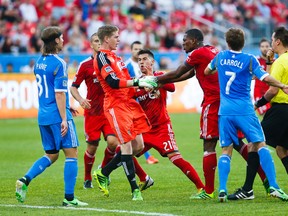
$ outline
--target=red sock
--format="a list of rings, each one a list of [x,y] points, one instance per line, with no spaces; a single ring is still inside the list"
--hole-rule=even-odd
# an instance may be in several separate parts
[[[115,151],[112,150],[108,147],[107,146],[104,152],[104,156],[101,166],[102,168],[106,166],[106,164],[110,162],[115,155]]]
[[[243,158],[247,161],[248,157],[248,146],[246,143],[245,146],[244,144],[239,152]],[[261,166],[262,165],[260,165],[257,171],[260,178],[261,178],[262,182],[266,179],[266,176]]]
[[[140,181],[146,181],[146,177],[147,175],[140,165],[138,161],[134,156],[133,159],[133,160],[135,168],[135,174],[139,177]]]
[[[246,144],[244,144],[240,150],[239,152],[243,158],[247,161],[248,157],[248,145]]]
[[[84,180],[92,180],[91,172],[95,159],[95,155],[92,155],[86,150],[84,154],[84,159],[85,173]]]
[[[204,188],[206,188],[205,187],[200,178],[197,172],[194,168],[190,163],[183,159],[181,154],[176,154],[170,158],[170,161],[180,169],[181,169],[184,174],[194,183],[197,189]]]
[[[213,193],[215,189],[214,182],[215,184],[215,173],[217,165],[217,161],[216,152],[204,152],[203,161],[203,170],[205,181],[205,191],[209,194]]]

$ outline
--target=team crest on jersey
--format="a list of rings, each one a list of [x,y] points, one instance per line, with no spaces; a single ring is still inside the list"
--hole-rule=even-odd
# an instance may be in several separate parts
[[[107,66],[107,68],[106,66],[104,70],[108,73],[109,73],[114,70],[109,66]]]
[[[122,70],[122,69],[126,68],[126,66],[124,62],[122,61],[118,61],[117,63],[118,67]]]
[[[67,84],[67,80],[63,80],[62,85],[63,83],[63,86],[67,87],[68,85]]]

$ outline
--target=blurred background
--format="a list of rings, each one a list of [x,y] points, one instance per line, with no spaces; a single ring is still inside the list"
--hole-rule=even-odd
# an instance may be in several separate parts
[[[0,0],[0,72],[30,73],[39,54],[41,43],[39,36],[42,29],[50,25],[56,25],[63,28],[65,44],[63,55],[69,66],[69,72],[75,72],[78,64],[90,54],[89,38],[101,25],[108,24],[117,25],[120,29],[120,45],[117,52],[126,60],[130,55],[130,44],[136,40],[141,41],[146,47],[155,51],[158,64],[160,69],[173,69],[186,58],[181,50],[183,34],[187,29],[196,27],[201,29],[205,35],[205,43],[213,45],[221,49],[225,49],[224,33],[229,27],[240,26],[246,31],[246,42],[245,51],[257,54],[258,42],[264,37],[270,39],[273,29],[277,26],[287,26],[288,20],[288,0],[282,0],[154,0]]]

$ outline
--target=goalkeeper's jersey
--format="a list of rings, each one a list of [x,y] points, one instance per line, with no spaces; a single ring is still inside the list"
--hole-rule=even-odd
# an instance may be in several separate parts
[[[100,50],[95,57],[93,63],[97,78],[101,85],[105,94],[104,101],[104,110],[113,107],[122,103],[126,103],[134,96],[135,90],[134,88],[118,88],[116,89],[111,87],[106,81],[107,76],[110,75],[113,79],[117,80],[129,80],[131,79],[128,71],[124,63],[120,57],[116,55],[113,51],[101,49]]]

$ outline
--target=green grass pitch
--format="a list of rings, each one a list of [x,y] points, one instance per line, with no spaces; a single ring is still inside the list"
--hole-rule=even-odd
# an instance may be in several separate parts
[[[92,215],[207,215],[268,215],[287,215],[288,204],[278,199],[267,197],[259,177],[255,178],[254,189],[255,199],[250,201],[239,201],[223,203],[218,203],[217,199],[211,200],[190,200],[189,196],[196,193],[196,188],[183,173],[166,158],[161,158],[156,150],[151,150],[152,154],[158,158],[160,162],[155,165],[148,165],[142,156],[139,160],[145,170],[155,181],[154,186],[143,192],[144,202],[132,202],[130,187],[121,167],[111,174],[110,197],[104,197],[97,187],[90,190],[83,190],[83,156],[86,146],[83,133],[83,117],[76,117],[75,121],[80,142],[79,153],[79,169],[75,192],[78,198],[90,204],[87,208],[62,208],[63,192],[63,174],[64,156],[62,151],[57,162],[30,183],[25,203],[21,204],[15,200],[15,181],[27,171],[34,161],[43,155],[37,119],[18,119],[0,120],[0,168],[1,172],[0,195],[0,215]],[[189,113],[191,114],[171,114],[172,123],[179,149],[185,159],[189,161],[198,172],[202,180],[204,180],[202,170],[202,142],[199,138],[199,114]],[[246,164],[237,152],[234,152],[231,164],[231,170],[228,182],[228,192],[231,193],[244,183]],[[287,175],[273,148],[271,151],[276,168],[278,183],[284,191],[288,192]],[[106,144],[101,141],[96,157],[94,169],[100,164]],[[218,172],[216,172],[216,190],[218,187]],[[219,145],[217,148],[218,156],[221,151]]]

